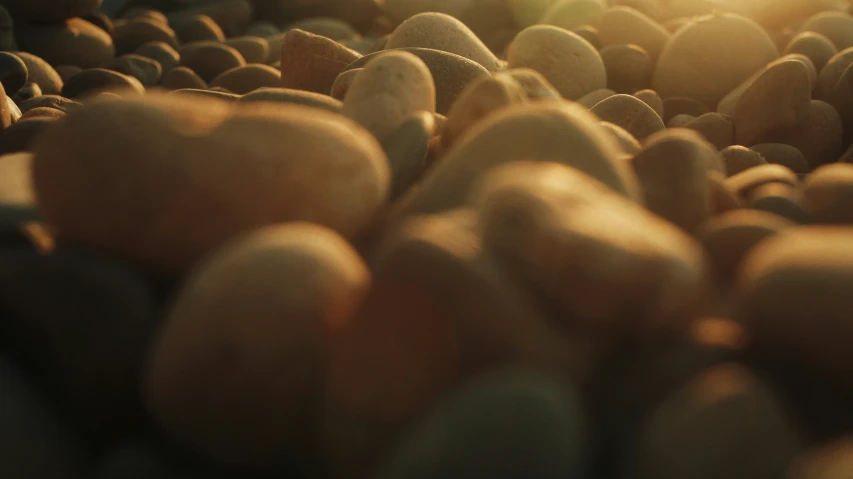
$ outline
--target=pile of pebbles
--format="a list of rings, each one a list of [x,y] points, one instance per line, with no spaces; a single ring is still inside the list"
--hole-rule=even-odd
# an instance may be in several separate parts
[[[853,7],[845,0],[103,0],[0,0],[0,477],[12,479],[853,479]]]

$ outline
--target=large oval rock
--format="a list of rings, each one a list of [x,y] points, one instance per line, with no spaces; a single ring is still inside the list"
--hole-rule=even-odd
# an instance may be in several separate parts
[[[419,57],[427,66],[432,74],[435,83],[436,101],[436,112],[446,115],[459,96],[469,84],[478,79],[489,76],[489,71],[477,63],[455,54],[432,49],[420,48],[402,48],[396,50],[409,52]],[[384,50],[364,56],[346,67],[344,71],[365,67],[372,60],[385,52]]]
[[[576,100],[589,93],[607,87],[607,77],[604,62],[594,47],[579,35],[553,26],[537,25],[526,29],[519,33],[508,47],[507,60],[511,68],[530,68],[539,72],[567,99]]]
[[[175,439],[214,462],[263,469],[289,463],[310,451],[323,387],[323,373],[330,350],[330,334],[343,327],[358,308],[370,285],[370,272],[350,244],[331,229],[307,223],[294,223],[264,228],[227,245],[198,267],[180,292],[153,347],[145,385],[145,399],[153,415]]]
[[[223,103],[183,95],[132,100],[96,102],[71,112],[38,145],[33,167],[34,182],[41,210],[66,238],[112,251],[166,271],[181,271],[236,234],[275,222],[310,220],[352,236],[359,231],[386,197],[389,184],[388,162],[380,146],[366,131],[341,117],[298,106],[256,105],[232,109]]]
[[[482,172],[498,165],[520,160],[561,162],[586,173],[621,194],[641,201],[642,196],[636,178],[630,168],[620,157],[621,152],[598,122],[597,118],[578,105],[553,102],[512,106],[494,114],[477,125],[427,173],[415,194],[402,204],[397,213],[401,215],[434,213],[454,208],[463,204],[473,184]]]
[[[702,102],[709,108],[715,108],[722,98],[745,80],[779,56],[776,46],[765,31],[753,21],[740,15],[724,13],[701,17],[679,29],[667,43],[660,55],[653,77],[652,88],[663,97],[689,97]]]
[[[72,18],[59,25],[35,25],[19,26],[16,30],[16,35],[21,49],[39,56],[52,65],[73,65],[82,68],[89,68],[98,66],[112,59],[115,55],[115,49],[112,38],[106,32],[89,22],[79,18]]]

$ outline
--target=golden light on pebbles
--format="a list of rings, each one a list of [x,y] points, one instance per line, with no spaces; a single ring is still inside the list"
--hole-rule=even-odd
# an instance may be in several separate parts
[[[342,116],[302,106],[259,103],[233,106],[213,100],[149,95],[141,100],[96,101],[73,111],[43,135],[35,149],[33,179],[40,212],[67,239],[100,248],[163,272],[179,273],[235,235],[278,222],[308,220],[331,227],[345,236],[357,234],[387,197],[390,180],[386,155],[368,132]]]
[[[154,343],[144,383],[144,395],[148,410],[174,439],[215,463],[263,469],[279,466],[304,456],[311,449],[331,335],[345,326],[359,306],[370,285],[370,274],[365,264],[346,240],[330,229],[304,222],[265,228],[235,240],[201,263],[183,286]]]
[[[480,225],[485,245],[507,263],[511,269],[529,280],[583,328],[607,331],[649,331],[661,326],[665,329],[682,327],[685,320],[691,318],[698,300],[704,294],[705,264],[700,247],[684,233],[633,203],[608,190],[603,185],[577,170],[554,163],[515,162],[495,169],[483,177],[471,194],[471,202],[481,215]]]

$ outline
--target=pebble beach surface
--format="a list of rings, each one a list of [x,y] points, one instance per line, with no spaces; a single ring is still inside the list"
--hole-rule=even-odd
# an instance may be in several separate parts
[[[0,479],[853,479],[853,2],[839,0],[0,0]]]

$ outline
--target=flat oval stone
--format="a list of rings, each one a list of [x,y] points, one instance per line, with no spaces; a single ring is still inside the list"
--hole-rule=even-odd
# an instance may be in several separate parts
[[[122,24],[116,25],[113,35],[113,39],[115,46],[116,54],[120,55],[134,52],[143,45],[150,42],[163,42],[173,48],[178,48],[179,43],[175,32],[165,24],[148,18],[137,18]]]
[[[261,64],[252,64],[234,68],[223,73],[216,77],[210,84],[211,87],[223,87],[237,94],[242,95],[264,87],[276,87],[280,85],[281,81],[281,75],[280,71],[272,67]]]
[[[208,42],[199,42],[183,45],[179,51],[181,58],[181,65],[189,67],[208,83],[221,74],[233,68],[243,66],[246,64],[244,59],[238,51],[221,43],[206,41]]]
[[[53,65],[74,65],[84,69],[98,66],[112,59],[115,55],[115,49],[112,38],[106,32],[92,24],[80,18],[72,18],[59,25],[37,25],[17,26],[16,35],[21,49],[36,55]]]
[[[175,27],[175,32],[181,43],[188,43],[202,41],[213,41],[222,42],[226,39],[222,30],[219,26],[213,19],[206,15],[194,15],[182,21]]]
[[[334,113],[341,113],[344,104],[340,101],[327,95],[305,91],[283,88],[261,88],[257,90],[242,96],[238,102],[243,103],[268,102],[290,104],[306,106],[317,108]]]
[[[65,98],[76,99],[81,98],[105,91],[118,92],[123,92],[131,94],[144,94],[145,88],[136,78],[113,71],[100,68],[94,68],[92,69],[84,70],[70,78],[63,87],[62,94]]]
[[[183,66],[177,66],[166,72],[162,79],[162,86],[167,89],[171,90],[188,89],[208,89],[208,84],[203,79],[190,68]]]
[[[387,159],[380,145],[362,128],[338,115],[296,105],[269,104],[234,105],[210,99],[197,99],[185,94],[148,96],[90,103],[68,115],[38,143],[33,169],[39,207],[63,235],[143,263],[162,272],[181,272],[234,236],[267,225],[295,220],[324,224],[349,237],[362,229],[386,200],[390,181]],[[109,185],[90,175],[109,168],[113,180]],[[200,210],[216,211],[208,223],[197,216]],[[91,221],[110,226],[93,228]],[[123,193],[130,190],[140,192],[132,197]],[[135,135],[123,134],[131,127]]]
[[[338,75],[352,63],[361,58],[360,54],[328,38],[297,29],[292,29],[285,34],[281,47],[281,86],[325,94],[329,94]]]
[[[489,71],[477,63],[460,56],[450,53],[436,50],[421,48],[401,48],[400,50],[412,53],[419,57],[427,66],[432,74],[435,83],[436,97],[436,112],[446,116],[455,101],[465,88],[476,79],[489,76]],[[344,71],[363,67],[371,60],[384,52],[384,51],[366,55],[347,66]]]
[[[43,59],[35,55],[25,52],[16,51],[12,53],[19,57],[25,63],[28,73],[28,81],[38,84],[42,92],[46,95],[56,95],[61,92],[63,85],[63,80],[53,67]]]
[[[265,38],[254,36],[245,36],[226,39],[224,43],[241,53],[247,64],[258,63],[267,63],[269,56],[269,43]]]
[[[174,48],[163,42],[156,41],[141,45],[134,53],[141,56],[153,59],[159,63],[164,74],[180,64],[180,55]]]
[[[134,77],[145,87],[153,86],[159,84],[162,76],[162,67],[157,61],[137,54],[127,54],[118,57],[104,65],[104,68]]]
[[[639,99],[631,95],[619,94],[607,98],[596,104],[590,111],[604,121],[608,121],[625,129],[641,142],[650,136],[666,129],[666,125],[651,107]]]

